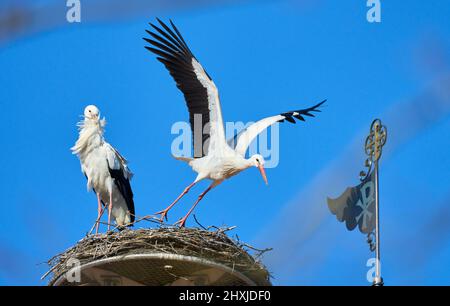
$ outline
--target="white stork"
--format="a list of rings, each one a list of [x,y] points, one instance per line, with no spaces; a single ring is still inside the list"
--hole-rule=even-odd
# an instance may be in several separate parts
[[[108,205],[108,231],[110,230],[111,215],[119,226],[125,226],[133,222],[135,218],[133,195],[130,183],[133,174],[132,174],[127,165],[127,161],[119,153],[115,148],[105,141],[103,134],[106,123],[105,119],[100,120],[100,116],[99,109],[93,105],[88,105],[84,111],[84,120],[79,123],[79,137],[76,143],[71,149],[73,153],[77,155],[80,160],[83,174],[86,176],[88,190],[93,189],[97,196],[98,206],[98,214],[96,222],[96,233],[98,233],[99,222],[106,202]]]
[[[157,59],[164,64],[174,79],[179,89],[183,92],[190,115],[190,121],[194,143],[194,158],[174,157],[178,159],[187,162],[198,175],[194,181],[184,189],[180,196],[164,210],[157,213],[161,216],[161,221],[166,218],[169,210],[198,182],[204,179],[209,179],[213,182],[204,192],[200,194],[197,200],[185,216],[176,223],[181,227],[185,226],[186,220],[205,194],[225,180],[253,166],[258,168],[267,185],[267,180],[264,168],[264,158],[260,155],[256,154],[247,159],[245,157],[246,150],[257,135],[276,122],[288,121],[295,124],[295,118],[304,121],[304,116],[314,117],[313,112],[319,112],[319,108],[326,100],[307,109],[292,111],[265,118],[255,123],[237,135],[237,142],[233,149],[234,138],[226,141],[219,97],[217,88],[212,79],[193,55],[176,26],[170,21],[172,29],[160,20],[157,19],[162,28],[150,23],[155,32],[145,30],[154,39],[144,38],[151,46],[144,47],[157,55]],[[194,135],[194,117],[201,115],[202,126],[199,132],[203,132],[204,125],[209,124],[209,135]],[[195,143],[197,136],[202,139],[199,157],[195,153],[198,148]],[[201,149],[207,148],[206,153]]]

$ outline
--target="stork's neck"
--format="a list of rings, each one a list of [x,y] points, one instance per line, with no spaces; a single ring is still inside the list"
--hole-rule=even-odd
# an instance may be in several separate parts
[[[239,170],[244,170],[249,168],[253,166],[254,165],[252,160],[249,158],[250,159],[246,159],[242,157],[243,158],[238,159],[236,163],[236,168],[241,169]]]
[[[104,130],[105,120],[96,120],[86,119],[79,124],[80,130],[78,139],[75,145],[72,149],[73,153],[80,155],[80,156],[89,153],[90,151],[103,144],[104,140],[103,136]]]

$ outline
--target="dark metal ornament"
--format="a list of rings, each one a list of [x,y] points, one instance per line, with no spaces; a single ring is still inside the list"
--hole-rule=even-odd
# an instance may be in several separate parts
[[[376,222],[375,233],[369,233],[367,236],[367,241],[371,251],[376,251],[376,275],[373,284],[375,286],[383,286],[384,282],[381,276],[380,259],[380,243],[379,220],[379,188],[378,165],[379,160],[382,154],[382,149],[386,142],[387,138],[387,129],[378,118],[372,122],[369,133],[366,139],[365,146],[365,152],[368,157],[366,160],[365,165],[369,169],[367,172],[368,174],[374,165],[375,179],[375,214]],[[375,238],[375,241],[372,239]]]
[[[359,231],[367,235],[367,241],[370,251],[376,254],[374,285],[379,286],[383,285],[383,281],[381,277],[380,260],[380,242],[379,219],[379,174],[378,169],[383,147],[386,143],[387,137],[387,129],[378,118],[371,123],[369,134],[366,138],[364,145],[364,149],[367,156],[364,164],[365,168],[360,174],[360,185],[349,187],[337,198],[327,198],[328,206],[331,213],[336,216],[337,220],[344,223],[349,231],[359,228]]]
[[[372,162],[377,162],[380,158],[382,154],[382,148],[385,144],[387,139],[387,128],[383,125],[379,119],[377,119],[372,122],[369,134],[366,139],[365,146],[365,151],[368,156],[368,159]]]

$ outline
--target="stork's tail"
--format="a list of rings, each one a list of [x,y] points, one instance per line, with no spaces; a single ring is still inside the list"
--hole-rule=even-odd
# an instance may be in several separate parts
[[[189,163],[193,160],[194,160],[193,158],[183,157],[172,155],[172,157],[178,160],[183,161],[187,163]]]

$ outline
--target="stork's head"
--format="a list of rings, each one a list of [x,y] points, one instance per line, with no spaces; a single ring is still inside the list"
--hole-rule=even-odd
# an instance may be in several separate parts
[[[265,160],[264,160],[263,156],[262,156],[258,154],[254,154],[256,155],[252,155],[249,160],[253,166],[257,167],[259,170],[266,184],[268,185],[268,181],[266,175],[264,167]]]
[[[84,113],[84,117],[87,119],[94,120],[98,120],[100,116],[100,113],[98,108],[94,105],[89,105],[85,108]]]

